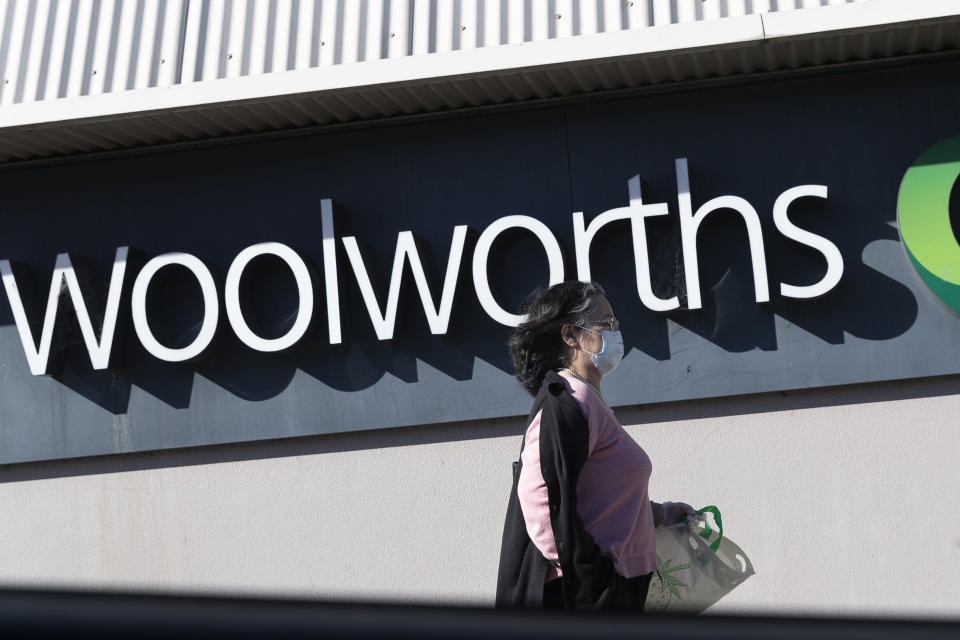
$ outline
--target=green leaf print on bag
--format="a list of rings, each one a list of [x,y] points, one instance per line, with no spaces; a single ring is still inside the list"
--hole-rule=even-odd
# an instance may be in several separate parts
[[[755,572],[745,552],[724,535],[720,512],[715,506],[700,508],[697,515],[689,517],[686,522],[656,528],[654,532],[658,569],[651,577],[645,608],[649,612],[665,612],[700,613],[715,603]]]
[[[658,554],[657,558],[658,568],[652,577],[649,586],[645,609],[649,611],[664,611],[674,599],[681,600],[680,588],[689,586],[674,574],[675,572],[690,568],[691,564],[681,564],[671,567],[672,559],[668,559],[664,563]]]

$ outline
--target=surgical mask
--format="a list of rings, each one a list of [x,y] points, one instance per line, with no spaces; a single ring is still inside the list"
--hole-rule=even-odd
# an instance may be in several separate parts
[[[581,326],[580,329],[594,333],[599,334],[602,340],[602,346],[599,352],[594,353],[580,347],[580,350],[590,354],[592,362],[601,375],[605,376],[617,368],[624,354],[624,347],[622,337],[620,331],[597,331]]]

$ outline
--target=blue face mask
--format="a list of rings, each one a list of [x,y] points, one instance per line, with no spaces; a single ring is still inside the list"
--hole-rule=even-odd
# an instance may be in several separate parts
[[[602,340],[602,346],[600,351],[595,353],[586,350],[581,347],[579,349],[591,355],[591,360],[601,376],[605,376],[617,368],[624,354],[624,347],[622,337],[620,331],[597,331],[584,327],[579,327],[580,329],[594,333],[599,334]]]

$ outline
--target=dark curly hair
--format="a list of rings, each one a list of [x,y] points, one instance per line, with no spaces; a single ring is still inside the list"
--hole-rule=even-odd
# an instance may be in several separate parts
[[[598,298],[606,295],[601,286],[594,282],[584,282],[572,280],[560,283],[535,293],[532,298],[521,310],[527,315],[527,319],[508,334],[508,345],[517,377],[524,389],[532,395],[537,394],[547,372],[569,364],[565,344],[561,337],[560,330],[563,324],[581,325],[589,319],[596,309]]]

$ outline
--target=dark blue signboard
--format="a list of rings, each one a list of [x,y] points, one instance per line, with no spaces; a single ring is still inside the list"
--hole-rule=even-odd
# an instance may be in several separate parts
[[[6,260],[0,306],[0,463],[146,450],[526,414],[530,402],[514,379],[504,343],[508,321],[537,287],[581,275],[586,254],[591,276],[605,287],[621,324],[628,355],[603,386],[611,405],[630,405],[960,372],[960,318],[930,294],[905,255],[896,226],[898,188],[905,171],[927,148],[960,132],[960,63],[951,61],[617,99],[177,150],[6,169],[0,173],[0,260]],[[286,261],[267,253],[237,267],[237,255],[262,242],[288,246],[305,269],[308,299]],[[74,291],[80,291],[95,344],[110,325],[115,334],[96,369]],[[267,342],[296,333],[293,346],[279,351],[253,349],[234,327],[238,312],[249,332]],[[142,336],[147,335],[174,354],[200,344],[198,356],[181,362],[159,357]],[[632,206],[646,213],[630,218],[603,214]],[[182,254],[164,266],[157,259],[172,253]]]

